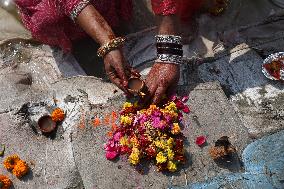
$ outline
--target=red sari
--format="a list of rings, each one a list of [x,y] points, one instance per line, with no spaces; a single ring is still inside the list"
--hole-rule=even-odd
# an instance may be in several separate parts
[[[85,32],[80,29],[74,22],[74,21],[82,9],[89,4],[92,4],[113,28],[119,26],[121,20],[130,22],[132,14],[132,0],[16,0],[16,3],[20,11],[23,23],[28,30],[30,30],[34,38],[46,44],[54,46],[58,46],[65,51],[70,51],[72,48],[72,42],[85,36],[86,36]],[[188,19],[195,10],[197,10],[200,5],[201,0],[152,0],[152,7],[155,14],[160,15],[180,14],[182,19]]]

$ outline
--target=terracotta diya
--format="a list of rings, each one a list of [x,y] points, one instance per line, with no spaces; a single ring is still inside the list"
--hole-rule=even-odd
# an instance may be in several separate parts
[[[128,91],[134,95],[142,96],[142,97],[146,95],[143,91],[144,91],[145,87],[145,82],[141,79],[137,77],[131,77],[128,81]]]
[[[39,117],[38,124],[38,125],[40,129],[43,133],[50,133],[55,130],[57,125],[56,126],[56,122],[53,121],[51,117],[52,116],[46,115],[44,117],[43,115],[40,119]]]

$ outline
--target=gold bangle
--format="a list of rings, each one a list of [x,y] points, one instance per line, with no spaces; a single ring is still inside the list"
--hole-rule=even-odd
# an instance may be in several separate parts
[[[98,56],[103,58],[103,57],[111,51],[118,48],[119,47],[124,44],[124,43],[126,39],[125,37],[118,37],[116,38],[111,40],[107,43],[103,45],[98,49],[97,54]]]

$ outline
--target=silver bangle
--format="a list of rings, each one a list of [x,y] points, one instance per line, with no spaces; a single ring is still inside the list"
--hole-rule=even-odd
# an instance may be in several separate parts
[[[178,55],[164,54],[158,54],[157,57],[156,62],[166,63],[177,64],[182,64],[183,62],[183,57]]]
[[[155,38],[156,38],[156,42],[159,43],[167,43],[180,44],[181,46],[182,42],[182,38],[181,36],[171,35],[156,35]]]
[[[77,4],[73,9],[70,14],[70,17],[73,21],[74,23],[76,19],[83,9],[89,4],[91,0],[83,0]]]

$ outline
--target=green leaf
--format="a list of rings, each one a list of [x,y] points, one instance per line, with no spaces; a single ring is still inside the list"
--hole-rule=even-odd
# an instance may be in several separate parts
[[[4,156],[5,149],[5,145],[3,144],[1,144],[0,147],[0,155],[1,157]]]

